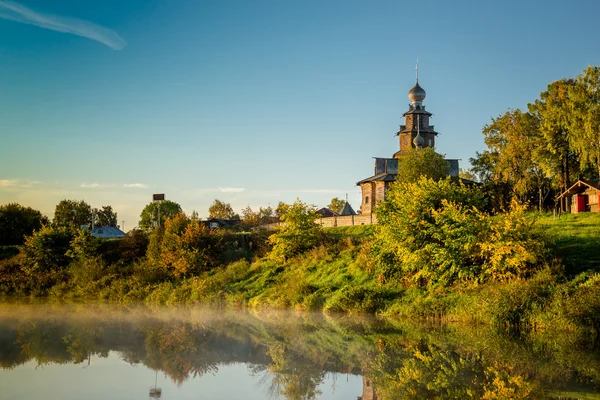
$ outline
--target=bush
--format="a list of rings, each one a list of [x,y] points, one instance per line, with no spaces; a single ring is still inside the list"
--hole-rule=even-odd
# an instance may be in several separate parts
[[[449,285],[457,280],[502,280],[527,276],[544,263],[546,253],[544,244],[532,221],[525,219],[523,208],[514,203],[511,212],[493,217],[481,210],[484,204],[483,196],[478,190],[454,182],[449,179],[438,181],[422,178],[415,182],[400,182],[393,184],[387,194],[387,200],[376,209],[378,221],[373,249],[376,261],[382,269],[385,280],[394,277],[408,280],[421,285]]]
[[[67,253],[70,249],[71,242],[75,236],[71,229],[64,227],[54,227],[46,226],[25,239],[24,245],[20,249],[22,256],[22,262],[23,270],[31,274],[44,273],[66,269],[72,259]]]
[[[323,236],[322,228],[315,223],[316,217],[315,208],[304,203],[298,199],[293,204],[288,206],[285,214],[280,217],[284,224],[277,232],[269,237],[269,241],[273,246],[269,257],[274,260],[280,262],[285,262],[290,258],[314,247],[319,244]]]

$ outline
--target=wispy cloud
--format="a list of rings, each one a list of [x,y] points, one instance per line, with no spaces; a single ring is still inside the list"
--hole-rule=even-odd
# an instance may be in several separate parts
[[[0,179],[0,188],[29,188],[35,185],[37,185],[41,183],[40,181],[35,181],[16,179]]]
[[[43,28],[76,35],[88,38],[104,44],[113,49],[120,50],[126,46],[126,41],[114,31],[85,20],[39,13],[18,3],[0,0],[0,18],[6,19],[37,26]]]
[[[84,183],[86,182],[80,184],[81,189],[82,188],[96,188],[100,187],[100,184],[98,183]]]
[[[148,185],[143,183],[130,183],[128,184],[127,184],[122,185],[126,188],[148,188]]]
[[[16,186],[17,182],[18,181],[14,180],[2,179],[4,180],[0,180],[0,187],[5,188],[12,187]]]
[[[218,191],[224,193],[240,193],[245,191],[245,188],[226,187],[222,187],[218,188]]]

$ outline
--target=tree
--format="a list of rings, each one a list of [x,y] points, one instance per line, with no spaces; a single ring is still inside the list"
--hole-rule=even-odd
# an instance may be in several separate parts
[[[117,227],[118,222],[117,213],[113,211],[111,205],[107,206],[104,206],[100,209],[94,209],[94,217],[95,225],[100,226],[104,226]]]
[[[69,252],[71,243],[75,235],[73,230],[68,227],[61,226],[55,227],[45,226],[26,238],[24,244],[21,248],[23,270],[30,274],[43,273],[66,269],[72,258],[67,253]]]
[[[269,237],[269,241],[274,246],[269,256],[276,261],[283,262],[294,256],[312,248],[318,244],[322,237],[322,229],[315,221],[317,216],[315,207],[308,205],[297,199],[294,203],[286,207],[286,211],[280,220],[285,223],[277,232]]]
[[[415,182],[398,181],[391,185],[384,201],[376,210],[378,222],[373,246],[375,259],[379,265],[384,279],[401,279],[427,286],[448,285],[457,280],[501,280],[527,276],[544,261],[545,250],[531,219],[526,218],[522,208],[515,203],[510,212],[493,217],[482,211],[484,200],[483,194],[476,188],[470,188],[460,183],[455,183],[448,179],[435,181],[427,178],[421,178]]]
[[[84,201],[66,200],[66,199],[59,202],[56,207],[53,221],[53,225],[59,227],[73,227],[78,229],[83,225],[90,225],[92,221],[92,210],[89,204]]]
[[[522,203],[526,202],[530,197],[537,197],[540,210],[543,202],[543,191],[548,188],[550,183],[546,173],[542,167],[543,154],[539,152],[543,144],[539,132],[539,121],[534,115],[517,110],[510,110],[492,120],[491,124],[485,126],[483,130],[484,140],[490,150],[488,155],[494,168],[494,179],[509,184],[515,197]]]
[[[341,213],[345,204],[345,201],[338,198],[339,197],[336,197],[332,198],[330,203],[327,207],[336,213]]]
[[[185,277],[214,267],[219,264],[219,257],[223,254],[226,244],[219,232],[215,232],[207,227],[198,220],[187,216],[183,212],[165,220],[164,225],[152,232],[148,249],[148,256],[150,261],[157,264],[171,275],[177,277]]]
[[[23,243],[25,237],[30,235],[35,231],[40,229],[43,225],[48,223],[48,219],[42,215],[40,211],[27,207],[22,206],[16,203],[10,203],[5,205],[0,206],[0,245],[19,245]]]
[[[573,176],[577,176],[579,172],[579,161],[571,146],[573,114],[570,109],[572,102],[570,93],[575,84],[574,79],[563,79],[549,84],[546,91],[540,93],[540,99],[528,105],[529,112],[538,119],[540,141],[535,150],[539,164],[549,177],[553,188],[559,193],[571,186]]]
[[[477,182],[477,176],[474,171],[470,169],[466,169],[460,168],[459,171],[459,177],[462,179],[464,179],[472,181]]]
[[[165,219],[173,217],[182,212],[181,206],[177,203],[169,200],[160,201],[160,207],[158,202],[152,202],[145,206],[140,215],[140,220],[138,224],[139,228],[148,231],[152,229],[158,221],[159,211],[160,213],[160,225],[164,224]]]
[[[600,67],[589,66],[583,73],[578,76],[575,84],[569,88],[570,106],[568,110],[571,115],[571,119],[569,141],[572,149],[578,154],[583,167],[589,166],[594,168],[596,177],[600,177]]]
[[[213,203],[209,208],[209,218],[215,218],[229,220],[239,220],[240,218],[238,214],[234,213],[233,209],[229,203],[225,203],[217,199],[215,199]]]
[[[404,182],[413,182],[417,180],[421,177],[426,177],[436,180],[443,179],[449,175],[449,165],[442,155],[435,152],[433,148],[428,147],[423,149],[412,149],[408,151],[406,155],[399,159],[398,166],[398,174],[396,180]]]

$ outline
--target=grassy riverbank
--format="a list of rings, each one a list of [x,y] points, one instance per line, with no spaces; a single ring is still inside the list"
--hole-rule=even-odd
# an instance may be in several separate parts
[[[567,215],[555,220],[552,216],[530,214],[543,229],[553,260],[529,277],[484,283],[460,279],[450,285],[419,286],[400,279],[387,279],[372,258],[371,246],[374,240],[375,226],[363,226],[332,228],[324,230],[321,244],[281,263],[269,257],[250,257],[251,252],[240,253],[238,260],[185,277],[167,279],[161,271],[144,258],[129,264],[118,263],[111,265],[101,258],[72,263],[64,276],[44,293],[52,299],[73,300],[99,299],[117,302],[143,301],[154,304],[207,304],[258,308],[269,307],[331,312],[376,313],[399,318],[418,318],[489,324],[539,330],[554,329],[578,331],[600,331],[600,253],[596,244],[600,242],[600,214]],[[5,292],[9,283],[15,288],[27,286],[26,276],[17,271],[18,257],[3,262],[0,283]],[[9,295],[28,295],[27,290],[13,290]],[[244,237],[247,243],[259,243],[260,239]],[[239,236],[230,235],[228,241],[240,242]],[[255,251],[262,246],[249,244]],[[231,254],[238,254],[225,246]]]

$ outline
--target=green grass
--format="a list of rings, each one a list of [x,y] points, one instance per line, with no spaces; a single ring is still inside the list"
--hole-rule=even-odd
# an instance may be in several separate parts
[[[375,231],[375,225],[357,225],[353,226],[333,227],[328,228],[324,228],[325,232],[335,238],[368,238],[372,237]]]
[[[587,270],[592,270],[600,272],[600,213],[581,213],[577,214],[564,214],[559,217],[555,218],[551,215],[537,215],[537,222],[542,228],[547,238],[549,247],[553,253],[554,256],[562,260],[566,268],[565,272],[571,276]]]

